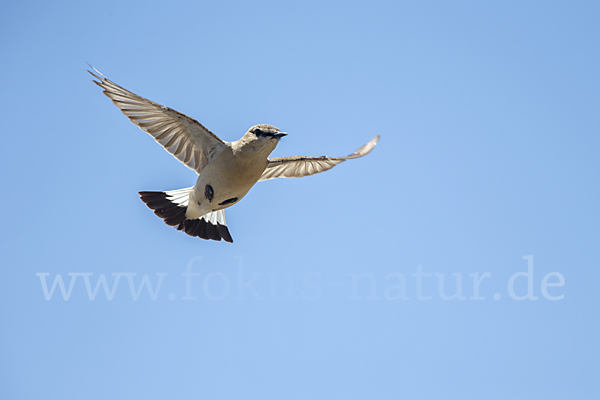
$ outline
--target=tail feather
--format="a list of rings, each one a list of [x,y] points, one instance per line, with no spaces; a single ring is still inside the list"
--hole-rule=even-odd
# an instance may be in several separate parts
[[[216,226],[209,223],[208,225],[207,223],[207,233],[210,239],[217,240],[221,240],[221,236],[219,234],[218,230]]]
[[[230,234],[226,225],[222,225],[219,223],[217,224],[217,228],[218,230],[220,235],[223,239],[224,240],[228,242],[233,243],[233,240]]]
[[[139,192],[142,201],[158,216],[163,219],[167,225],[173,226],[191,236],[196,236],[206,240],[214,240],[219,241],[222,239],[232,244],[233,240],[226,225],[225,214],[224,210],[215,211],[204,215],[196,219],[186,219],[186,213],[188,202],[189,194],[193,188],[186,188],[177,190],[162,192],[155,192],[145,191]]]

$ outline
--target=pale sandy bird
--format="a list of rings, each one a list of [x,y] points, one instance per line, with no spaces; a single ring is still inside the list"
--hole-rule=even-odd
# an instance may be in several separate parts
[[[197,121],[181,113],[141,97],[125,89],[104,77],[101,73],[94,69],[95,73],[88,70],[98,81],[94,81],[122,112],[136,125],[149,134],[173,156],[199,175],[194,187],[161,192],[139,191],[143,202],[168,224],[190,235],[205,239],[233,241],[226,224],[224,209],[240,201],[257,182],[280,177],[301,177],[323,172],[346,160],[362,157],[370,152],[378,142],[379,134],[353,153],[345,157],[310,157],[300,156],[267,158],[286,133],[273,126],[261,124],[251,127],[240,140],[232,142],[223,141]]]

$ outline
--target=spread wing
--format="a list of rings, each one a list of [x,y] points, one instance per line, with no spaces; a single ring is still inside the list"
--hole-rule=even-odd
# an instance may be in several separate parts
[[[94,81],[122,112],[136,125],[149,134],[171,154],[185,165],[199,174],[204,167],[210,162],[226,147],[227,143],[223,141],[197,121],[181,113],[132,93],[104,77],[100,72],[94,69],[95,73],[88,70],[98,81]]]
[[[350,159],[359,158],[369,153],[376,145],[380,136],[378,135],[366,144],[351,154],[345,157],[329,157],[325,156],[317,157],[308,157],[300,156],[277,158],[268,158],[268,164],[259,181],[263,181],[279,177],[292,177],[297,178],[311,175],[331,169],[336,165]]]

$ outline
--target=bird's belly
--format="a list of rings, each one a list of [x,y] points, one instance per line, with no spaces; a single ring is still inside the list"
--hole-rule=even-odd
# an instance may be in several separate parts
[[[203,215],[209,212],[220,210],[231,206],[237,203],[243,198],[259,179],[262,173],[261,167],[255,168],[249,168],[230,163],[223,165],[217,159],[203,170],[198,178],[192,194],[190,204],[192,207],[188,214],[196,214]]]

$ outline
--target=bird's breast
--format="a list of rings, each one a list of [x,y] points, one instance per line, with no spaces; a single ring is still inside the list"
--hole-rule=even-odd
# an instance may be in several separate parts
[[[200,209],[196,212],[203,214],[232,206],[241,200],[258,180],[266,167],[267,162],[266,158],[246,157],[236,154],[230,149],[226,149],[216,158],[202,170],[194,187],[193,200]]]

